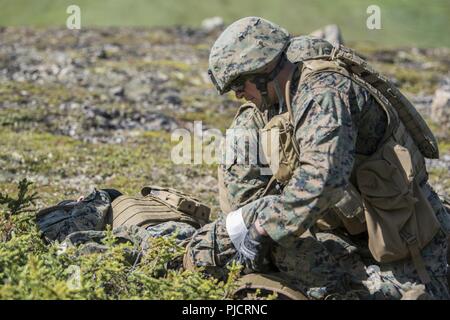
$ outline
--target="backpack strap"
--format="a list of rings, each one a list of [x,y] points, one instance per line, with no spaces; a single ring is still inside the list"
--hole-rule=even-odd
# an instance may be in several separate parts
[[[417,272],[419,277],[423,284],[427,284],[431,282],[430,276],[426,269],[424,261],[421,255],[421,251],[416,237],[407,233],[403,229],[400,233],[401,236],[405,241],[408,245],[408,249],[409,249],[412,260]]]
[[[357,76],[351,78],[359,78],[364,82],[376,89],[377,96],[383,96],[395,109],[406,128],[413,138],[422,154],[428,158],[435,159],[439,158],[439,154],[438,145],[435,137],[426,123],[416,109],[406,97],[386,78],[378,73],[371,67],[360,57],[355,54],[352,50],[341,45],[334,47],[330,59],[346,67],[352,74]],[[363,82],[363,87],[367,87]]]
[[[291,99],[291,85],[292,79],[295,73],[298,69],[294,68],[288,77],[288,81],[286,82],[285,89],[285,101],[289,116],[290,123],[292,128],[292,144],[296,154],[297,154],[298,159],[300,159],[300,149],[296,140],[295,136],[294,115],[292,110]],[[304,65],[301,63],[299,63],[300,65],[299,68]],[[300,82],[302,81],[301,79]]]
[[[263,118],[265,122],[267,122],[267,118],[257,107],[254,103],[250,102],[247,102],[245,103],[239,107],[239,108],[233,119],[234,122],[244,111],[248,109],[252,109],[254,112],[259,113],[259,115]]]

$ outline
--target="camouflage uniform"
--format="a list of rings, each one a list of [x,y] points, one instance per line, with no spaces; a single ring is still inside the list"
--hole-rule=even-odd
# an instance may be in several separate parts
[[[399,299],[405,291],[417,287],[420,281],[412,261],[408,259],[392,263],[376,264],[367,248],[367,239],[360,236],[349,237],[339,230],[320,232],[316,229],[316,222],[343,196],[343,189],[348,183],[352,172],[356,154],[369,155],[376,151],[387,127],[386,114],[366,90],[342,75],[327,72],[314,75],[298,86],[299,73],[295,75],[292,87],[292,105],[296,138],[301,151],[300,164],[290,181],[279,195],[268,195],[243,206],[241,210],[247,228],[258,218],[264,228],[275,242],[271,251],[272,261],[279,270],[310,297],[319,299],[350,292],[356,293],[357,298]],[[425,289],[433,298],[450,299],[447,283],[447,235],[450,230],[449,218],[441,202],[425,180],[421,186],[428,198],[441,225],[442,229],[421,253],[431,280]],[[205,267],[213,273],[220,274],[220,269],[230,262],[236,252],[228,236],[225,225],[225,215],[221,215],[217,221],[205,226],[196,232],[189,246],[188,254],[195,265]],[[249,189],[251,184],[246,185],[245,174],[239,178],[239,167],[235,167],[230,171],[224,172],[235,179],[228,183],[229,198],[233,198],[242,187]]]
[[[129,226],[122,226],[112,229],[112,235],[120,242],[128,242],[133,244],[134,248],[130,254],[130,259],[134,262],[141,252],[146,252],[149,248],[149,244],[148,239],[175,235],[175,241],[178,245],[185,246],[196,230],[192,225],[181,222],[169,221],[145,228],[133,225]],[[60,245],[60,249],[63,250],[68,247],[83,245],[78,252],[81,254],[99,253],[107,250],[107,246],[102,243],[106,235],[106,231],[85,230],[74,232],[69,234]]]
[[[267,116],[256,111],[256,106],[249,106],[243,105],[238,112],[226,134],[232,132],[236,133],[236,143],[234,144],[221,146],[221,158],[225,159],[227,153],[235,156],[229,163],[221,162],[218,167],[219,175],[222,175],[223,187],[226,191],[225,195],[227,204],[226,206],[221,203],[221,210],[226,213],[237,209],[252,199],[259,198],[266,187],[270,180],[271,176],[262,174],[262,170],[269,167],[262,164],[256,157],[254,162],[250,163],[248,155],[259,143],[258,135],[259,129],[263,128],[267,121]],[[242,162],[238,161],[237,155],[246,155]]]
[[[368,288],[360,297],[398,298],[416,283],[420,283],[414,266],[410,260],[376,266],[368,251],[366,240],[354,241],[338,231],[321,232],[315,229],[315,223],[340,197],[340,189],[346,182],[352,171],[354,153],[369,155],[374,152],[386,128],[386,117],[384,112],[366,91],[346,78],[336,74],[320,74],[301,85],[295,93],[292,105],[298,129],[296,133],[302,152],[302,165],[280,195],[267,196],[242,207],[244,219],[248,221],[247,228],[258,216],[263,227],[277,243],[272,250],[272,259],[277,268],[291,278],[294,283],[312,298],[322,298],[337,292],[342,294],[350,290]],[[199,265],[223,267],[236,253],[225,229],[225,217],[221,218],[199,230],[191,243],[191,253],[193,261],[198,261]],[[432,297],[449,299],[446,276],[447,268],[446,260],[447,240],[444,230],[421,252],[433,281],[427,288]],[[223,174],[234,177],[233,183],[228,184],[230,199],[236,194],[234,190],[252,189],[253,184],[247,182],[245,174],[238,176],[246,169],[236,164]],[[447,215],[438,197],[427,183],[423,187],[443,227],[450,231]],[[365,287],[357,287],[359,282]]]

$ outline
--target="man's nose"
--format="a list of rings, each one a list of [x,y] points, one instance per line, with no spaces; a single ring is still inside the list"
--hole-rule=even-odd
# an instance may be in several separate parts
[[[244,95],[244,92],[242,91],[237,91],[236,90],[235,95],[237,99],[242,99]]]

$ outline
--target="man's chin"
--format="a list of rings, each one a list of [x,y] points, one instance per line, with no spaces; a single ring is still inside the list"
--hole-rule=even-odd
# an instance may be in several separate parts
[[[260,104],[257,99],[253,98],[249,98],[251,99],[246,99],[246,101],[254,103],[258,108]]]

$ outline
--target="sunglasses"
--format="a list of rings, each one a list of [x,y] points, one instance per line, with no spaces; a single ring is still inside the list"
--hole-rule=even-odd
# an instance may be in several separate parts
[[[250,78],[241,76],[237,78],[233,81],[231,85],[229,85],[228,89],[222,89],[219,85],[212,71],[208,69],[208,74],[213,84],[216,88],[219,93],[222,94],[226,92],[230,89],[236,92],[240,92],[244,91],[245,87],[245,82]]]
[[[245,84],[248,79],[247,77],[238,77],[237,79],[233,81],[234,82],[230,85],[230,89],[236,92],[240,92],[244,91],[245,87]]]

